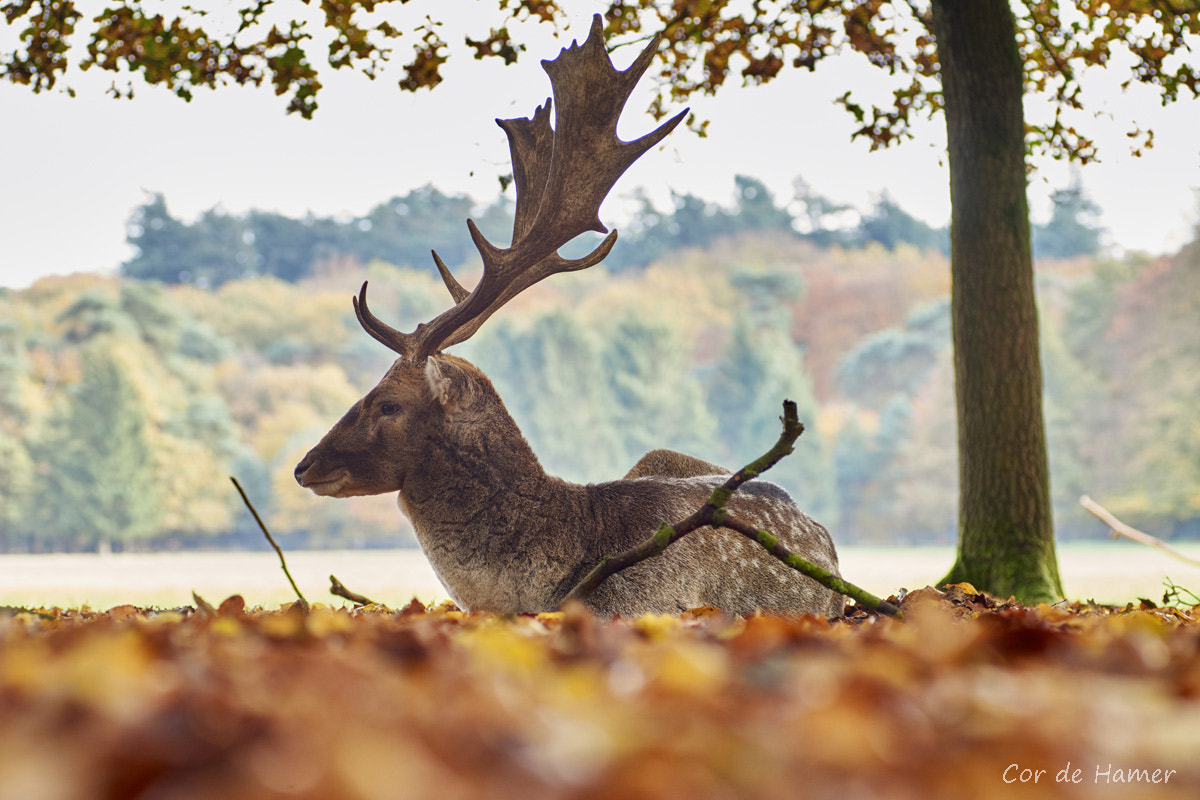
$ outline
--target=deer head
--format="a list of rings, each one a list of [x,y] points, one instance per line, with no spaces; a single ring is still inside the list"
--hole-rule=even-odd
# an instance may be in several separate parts
[[[425,462],[452,419],[461,433],[467,412],[495,394],[483,373],[465,361],[441,355],[443,349],[466,340],[500,307],[530,286],[554,274],[584,269],[600,262],[615,244],[617,232],[609,232],[599,219],[599,207],[616,181],[635,160],[669,134],[685,116],[686,110],[635,141],[620,141],[616,132],[618,119],[631,93],[656,52],[660,40],[656,36],[625,71],[615,69],[604,47],[600,15],[594,16],[587,41],[565,48],[556,59],[541,62],[552,84],[553,95],[528,118],[496,120],[509,139],[516,195],[512,244],[504,249],[489,242],[470,219],[466,225],[483,262],[483,275],[469,293],[455,279],[435,251],[434,260],[455,305],[406,334],[378,319],[368,307],[366,282],[352,301],[359,322],[370,335],[400,355],[383,380],[350,410],[296,468],[297,482],[317,493],[342,497],[402,490],[413,465]],[[558,249],[588,230],[609,234],[590,255],[573,260],[560,257]],[[508,426],[480,410],[478,424]]]

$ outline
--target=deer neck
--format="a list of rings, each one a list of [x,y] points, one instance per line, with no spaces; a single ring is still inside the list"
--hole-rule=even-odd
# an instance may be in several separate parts
[[[503,425],[487,424],[472,430],[469,437],[437,437],[426,442],[422,448],[420,467],[406,478],[402,492],[402,506],[423,517],[433,512],[439,520],[475,520],[479,512],[522,503],[523,498],[539,489],[550,480],[537,458],[513,423],[509,433]]]
[[[453,600],[465,609],[478,610],[539,611],[553,607],[555,586],[576,569],[583,556],[577,525],[569,524],[584,488],[548,475],[503,406],[470,426],[451,426],[451,434],[433,437],[424,445],[422,467],[406,480],[398,501],[412,523],[421,547]]]

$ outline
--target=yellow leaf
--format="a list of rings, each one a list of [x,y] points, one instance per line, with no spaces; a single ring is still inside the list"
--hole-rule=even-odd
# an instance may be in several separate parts
[[[680,638],[664,644],[655,676],[656,683],[665,688],[677,691],[704,692],[718,691],[727,680],[730,672],[729,662],[725,651],[717,646],[705,644],[696,640]]]
[[[487,669],[506,669],[514,671],[530,671],[539,668],[545,659],[545,653],[539,642],[532,637],[518,633],[512,628],[506,625],[492,625],[462,632],[459,640],[480,662]]]
[[[665,614],[646,614],[633,620],[632,628],[652,640],[657,640],[665,638],[672,633],[678,630],[681,626],[679,617]]]

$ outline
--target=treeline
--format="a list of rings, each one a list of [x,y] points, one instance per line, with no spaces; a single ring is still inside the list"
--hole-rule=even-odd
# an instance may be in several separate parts
[[[381,203],[362,216],[345,219],[311,216],[297,218],[257,210],[234,216],[214,207],[188,223],[171,215],[164,195],[154,194],[130,217],[127,238],[137,254],[121,267],[127,277],[215,288],[226,282],[265,274],[293,283],[349,263],[364,265],[377,260],[397,265],[425,268],[434,249],[453,268],[477,257],[464,225],[471,216],[493,242],[506,243],[511,235],[513,202],[505,196],[481,208],[465,195],[447,195],[429,185]],[[690,194],[673,194],[672,209],[660,210],[643,194],[635,198],[637,208],[606,264],[614,272],[642,269],[676,249],[706,246],[726,236],[758,232],[775,232],[822,247],[860,248],[875,243],[891,250],[906,245],[948,253],[948,228],[934,228],[905,212],[884,192],[865,213],[817,194],[801,178],[794,182],[794,198],[780,203],[757,178],[737,176],[730,206],[711,203]],[[1034,249],[1040,257],[1061,258],[1095,254],[1099,248],[1098,210],[1077,185],[1056,193],[1052,219],[1034,228]]]
[[[807,429],[794,453],[770,473],[844,543],[951,542],[956,525],[956,451],[946,258],[914,247],[821,248],[786,231],[761,229],[666,253],[646,268],[613,272],[603,266],[534,287],[457,349],[487,372],[550,472],[591,482],[621,476],[646,449],[669,446],[735,467],[775,441],[782,399],[797,400]],[[450,298],[432,270],[346,260],[293,284],[270,275],[226,280],[214,288],[88,275],[46,279],[23,291],[0,294],[0,550],[261,545],[261,538],[227,478],[236,474],[276,534],[294,546],[394,545],[410,539],[392,497],[320,500],[294,484],[293,464],[389,366],[392,355],[360,330],[349,305],[351,291],[369,277],[375,312],[405,330],[445,308]],[[1167,536],[1200,536],[1200,434],[1193,405],[1200,394],[1200,243],[1169,259],[1043,261],[1038,275],[1056,523],[1061,537],[1104,534],[1077,506],[1078,495],[1089,492],[1131,522]],[[468,287],[479,265],[468,262],[459,276]]]

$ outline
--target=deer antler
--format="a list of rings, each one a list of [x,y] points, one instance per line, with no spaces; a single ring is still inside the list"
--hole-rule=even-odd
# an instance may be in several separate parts
[[[536,109],[532,117],[496,121],[509,138],[517,197],[512,245],[499,249],[485,238],[471,219],[466,224],[484,263],[484,273],[470,294],[456,282],[435,252],[434,259],[456,305],[406,335],[381,322],[367,309],[365,283],[353,304],[360,323],[374,338],[415,363],[443,348],[466,340],[498,309],[523,290],[555,273],[585,269],[602,261],[615,243],[617,234],[613,230],[591,254],[571,261],[558,255],[558,249],[585,231],[609,232],[598,217],[600,204],[628,166],[672,131],[687,113],[686,109],[650,133],[627,143],[616,137],[617,121],[632,91],[654,56],[660,40],[656,36],[625,71],[615,69],[604,47],[600,15],[594,15],[587,41],[564,48],[556,59],[541,62],[552,83],[555,112],[554,129],[549,124],[551,100]]]

